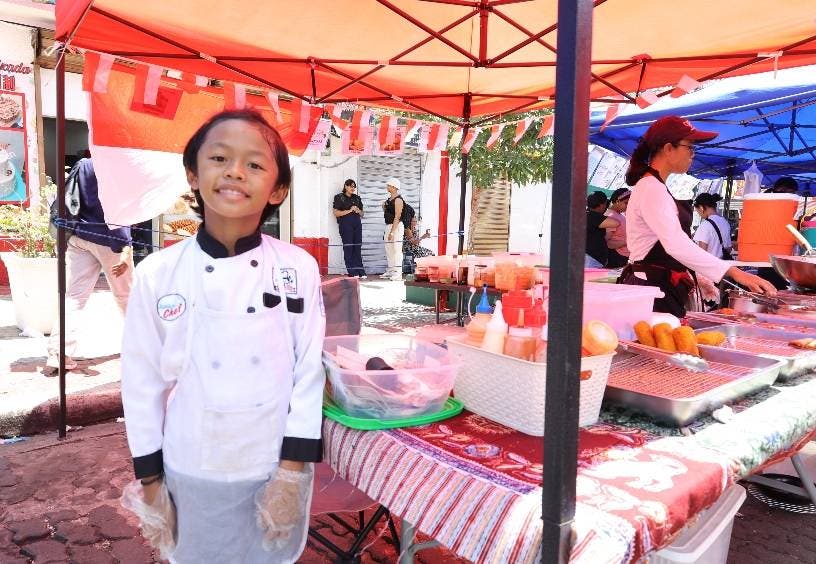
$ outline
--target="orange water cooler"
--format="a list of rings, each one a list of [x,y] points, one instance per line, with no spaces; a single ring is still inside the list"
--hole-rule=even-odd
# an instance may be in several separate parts
[[[794,250],[794,241],[785,226],[793,223],[799,201],[799,197],[793,194],[749,194],[744,197],[738,235],[738,257],[740,261],[755,262],[769,262],[771,254],[784,255],[791,255]]]

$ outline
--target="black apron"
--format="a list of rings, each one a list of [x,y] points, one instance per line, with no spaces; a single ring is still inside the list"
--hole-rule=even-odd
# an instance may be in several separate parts
[[[694,275],[681,263],[667,253],[661,242],[657,241],[644,259],[635,262],[626,266],[616,282],[624,284],[656,286],[664,293],[664,297],[655,299],[653,311],[669,313],[680,318],[684,317],[686,313],[686,304],[691,293],[695,286]],[[693,207],[687,202],[677,200],[672,196],[678,211],[678,218],[683,231],[690,237],[693,218]],[[665,185],[656,170],[650,169],[650,173]],[[646,276],[645,280],[635,275],[635,273],[642,273]]]

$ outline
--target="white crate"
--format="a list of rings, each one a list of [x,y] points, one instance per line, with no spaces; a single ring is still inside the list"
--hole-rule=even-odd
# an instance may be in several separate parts
[[[527,361],[486,351],[465,343],[466,336],[447,337],[448,349],[462,360],[463,364],[454,384],[454,396],[463,402],[466,409],[520,431],[535,436],[544,436],[544,415],[546,380],[546,364]],[[579,426],[587,426],[597,422],[612,360],[614,354],[582,357],[581,370],[591,372],[590,378],[581,381],[580,392]]]
[[[702,512],[694,523],[681,532],[671,545],[656,552],[648,557],[648,564],[726,564],[728,555],[733,524],[736,513],[742,505],[746,497],[745,489],[741,485],[734,484],[724,492],[712,506]]]

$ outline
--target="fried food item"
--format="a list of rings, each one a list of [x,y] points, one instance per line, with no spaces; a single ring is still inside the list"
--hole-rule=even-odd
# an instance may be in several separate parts
[[[816,350],[816,339],[810,338],[804,338],[791,341],[788,344],[793,347],[808,350]]]
[[[615,330],[603,321],[593,320],[588,322],[583,326],[582,337],[582,347],[589,351],[591,355],[598,355],[607,354],[615,351],[618,345],[618,338]]]
[[[667,323],[662,323],[655,325],[652,329],[657,347],[665,351],[673,353],[677,352],[677,350],[672,333],[672,327]]]
[[[633,328],[639,343],[646,346],[655,347],[657,346],[651,327],[647,321],[638,321]]]
[[[698,344],[703,345],[720,346],[726,339],[726,335],[719,331],[703,331],[696,335]]]
[[[721,308],[713,312],[714,313],[725,315],[737,315],[738,313],[735,309],[729,308]]]
[[[672,332],[673,339],[678,352],[689,354],[700,357],[700,353],[697,344],[696,336],[692,328],[687,326],[682,326],[674,329]]]

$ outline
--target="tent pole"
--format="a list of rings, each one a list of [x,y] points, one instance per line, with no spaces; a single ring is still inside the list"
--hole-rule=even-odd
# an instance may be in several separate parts
[[[464,254],[464,243],[467,185],[468,163],[468,154],[463,152],[461,161],[460,182],[459,223],[458,232],[459,230],[458,255]],[[462,139],[466,138],[470,125],[471,101],[471,93],[466,93],[464,97],[463,118],[464,126]]]
[[[553,214],[551,226],[549,336],[545,405],[545,427],[542,500],[543,531],[541,560],[543,564],[565,563],[569,561],[574,513],[578,447],[578,421],[579,403],[586,216],[585,210],[588,158],[590,64],[593,6],[592,0],[559,0],[556,79],[555,134],[553,178]],[[556,240],[564,244],[553,245]]]
[[[731,160],[729,164],[727,171],[728,175],[726,181],[726,193],[724,205],[724,214],[726,218],[730,207],[733,190],[733,184],[735,168],[735,161]]]
[[[58,436],[65,439],[67,430],[66,423],[67,414],[66,399],[65,342],[66,312],[65,304],[66,286],[66,267],[65,260],[67,243],[66,232],[63,226],[66,217],[65,184],[65,66],[66,51],[63,46],[57,50],[56,84],[56,173],[59,226],[57,230],[58,283],[59,323],[59,410]]]

